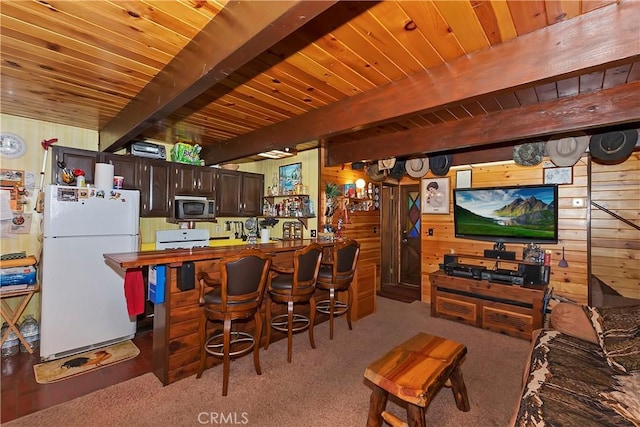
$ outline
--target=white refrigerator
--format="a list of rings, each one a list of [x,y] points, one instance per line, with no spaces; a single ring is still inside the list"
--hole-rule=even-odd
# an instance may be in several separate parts
[[[139,226],[139,190],[108,190],[50,185],[46,189],[43,216],[43,251],[41,263],[41,297],[40,354],[42,360],[50,360],[82,352],[132,338],[136,330],[136,316],[129,317],[124,292],[124,270],[106,264],[103,253],[138,252]]]

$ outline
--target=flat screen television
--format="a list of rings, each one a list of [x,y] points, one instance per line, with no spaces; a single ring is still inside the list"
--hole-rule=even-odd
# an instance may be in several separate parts
[[[558,194],[557,185],[525,185],[484,188],[453,189],[455,237],[487,241],[518,243],[558,243]]]

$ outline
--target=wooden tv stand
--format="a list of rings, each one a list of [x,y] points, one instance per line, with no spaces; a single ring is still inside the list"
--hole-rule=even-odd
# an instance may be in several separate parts
[[[533,331],[542,327],[544,318],[544,302],[548,287],[546,284],[521,286],[495,283],[484,280],[447,275],[444,271],[440,270],[430,274],[431,290],[431,315],[498,332],[520,338],[529,340]],[[474,259],[482,264],[498,262],[503,263],[524,264],[532,264],[526,261],[519,261],[497,260],[475,256],[463,257],[464,258]]]

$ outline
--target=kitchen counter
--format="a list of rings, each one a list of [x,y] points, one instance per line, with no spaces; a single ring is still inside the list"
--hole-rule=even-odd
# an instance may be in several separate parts
[[[208,248],[176,249],[154,250],[148,250],[136,252],[104,254],[105,259],[109,262],[115,264],[124,269],[134,268],[152,265],[166,265],[179,264],[189,261],[198,261],[216,259],[235,253],[245,248],[254,247],[275,254],[282,252],[287,252],[296,250],[301,248],[312,242],[316,242],[325,247],[332,247],[334,242],[328,241],[321,241],[314,239],[302,239],[304,240],[282,241],[273,241],[269,243],[245,244],[235,243],[218,246],[211,246]]]
[[[230,246],[247,245],[247,241],[245,241],[239,238],[238,239],[232,238],[212,238],[209,242],[209,246],[212,247]],[[151,243],[142,243],[140,249],[141,252],[155,251],[156,247],[155,241]]]
[[[219,262],[222,257],[234,254],[247,247],[254,247],[274,255],[273,262],[284,264],[291,263],[294,251],[302,248],[315,240],[306,239],[291,241],[274,241],[270,243],[219,246],[206,248],[156,250],[126,253],[116,253],[104,254],[104,258],[115,268],[127,269],[140,268],[152,265],[165,265],[166,284],[164,295],[164,303],[154,304],[153,329],[153,373],[166,385],[196,373],[200,358],[199,322],[201,310],[198,301],[199,292],[197,283],[180,283],[183,264],[193,262],[193,272],[196,277],[198,272],[205,271],[213,275],[219,274]],[[327,241],[316,241],[325,248],[331,248],[335,242]],[[219,362],[211,357],[207,359],[207,367]],[[253,323],[247,323],[247,330],[251,330]],[[316,321],[323,321],[319,315]],[[317,298],[325,296],[319,294]]]

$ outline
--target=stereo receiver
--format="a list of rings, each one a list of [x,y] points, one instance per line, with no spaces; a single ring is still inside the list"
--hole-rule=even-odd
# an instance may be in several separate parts
[[[483,280],[487,280],[491,282],[494,282],[512,285],[517,285],[522,286],[524,283],[524,275],[516,271],[508,270],[498,269],[496,270],[486,270],[482,272],[481,277]]]
[[[481,280],[482,273],[486,270],[486,267],[482,266],[469,265],[456,263],[446,264],[442,266],[445,273],[451,276],[471,278],[477,280]]]

